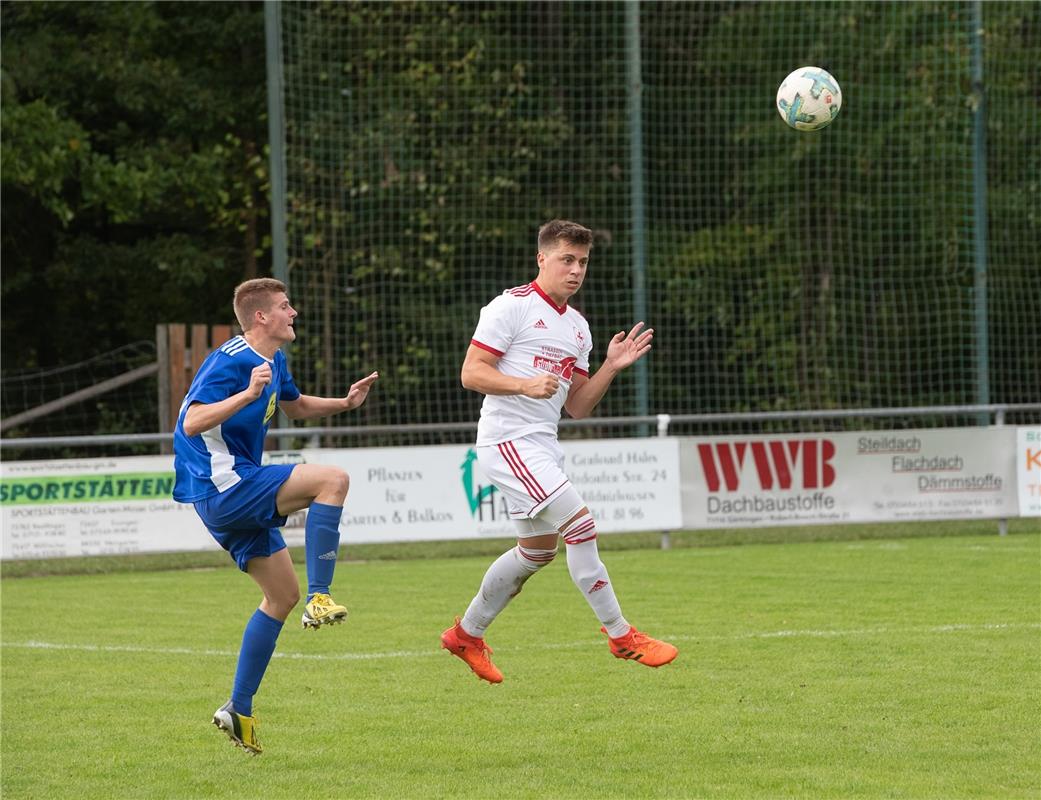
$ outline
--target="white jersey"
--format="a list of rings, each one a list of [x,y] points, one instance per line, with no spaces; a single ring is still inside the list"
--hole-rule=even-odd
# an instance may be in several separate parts
[[[476,446],[493,445],[537,432],[556,433],[561,411],[571,386],[573,372],[588,377],[592,339],[590,329],[584,317],[568,305],[559,306],[533,282],[527,285],[507,290],[483,308],[471,344],[499,357],[498,368],[505,375],[528,378],[551,372],[559,377],[559,386],[555,395],[547,399],[534,399],[520,395],[487,395],[483,401]]]

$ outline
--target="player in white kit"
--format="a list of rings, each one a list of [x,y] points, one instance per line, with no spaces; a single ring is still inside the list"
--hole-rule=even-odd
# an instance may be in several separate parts
[[[553,220],[540,227],[538,238],[538,276],[530,284],[507,290],[483,308],[460,375],[465,388],[484,394],[476,445],[477,458],[485,474],[504,496],[517,531],[517,544],[492,563],[463,617],[441,635],[442,647],[463,660],[478,677],[495,684],[503,681],[483,637],[487,628],[532,575],[555,559],[559,536],[564,539],[569,573],[602,624],[614,656],[658,668],[676,658],[677,648],[639,632],[624,618],[596,544],[596,521],[563,470],[564,457],[556,435],[562,407],[574,418],[588,417],[605,393],[616,375],[649,352],[654,332],[639,321],[628,333],[621,331],[610,340],[603,365],[591,376],[588,365],[592,344],[588,322],[567,303],[584,281],[594,234],[587,228],[567,220]]]

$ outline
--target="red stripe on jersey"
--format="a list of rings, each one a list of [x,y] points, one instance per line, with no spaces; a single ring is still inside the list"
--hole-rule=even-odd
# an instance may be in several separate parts
[[[589,371],[576,367],[572,368],[574,372],[579,374],[587,378],[589,377]]]
[[[506,291],[508,293],[515,296],[526,296],[532,293],[533,289],[531,284],[520,287],[515,287]]]
[[[472,339],[471,342],[472,345],[484,350],[500,358],[504,356],[504,352],[502,352],[490,346],[480,342],[478,340]]]
[[[537,283],[533,281],[530,285],[559,315],[565,314],[567,310],[567,304],[565,301],[564,305],[557,305],[555,301],[547,295]]]
[[[515,476],[524,486],[529,495],[538,502],[545,498],[545,495],[538,483],[533,478],[515,453],[509,450],[510,442],[505,442],[498,445],[497,446],[501,454]]]

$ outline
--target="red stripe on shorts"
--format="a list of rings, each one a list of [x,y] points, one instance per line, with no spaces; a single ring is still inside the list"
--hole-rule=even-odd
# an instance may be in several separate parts
[[[508,441],[504,443],[509,451],[511,451],[516,462],[521,468],[538,490],[538,496],[532,495],[538,500],[544,500],[547,496],[545,491],[524,463],[517,449],[512,441]]]
[[[501,455],[509,466],[512,472],[523,485],[530,496],[537,501],[541,501],[545,495],[538,483],[530,474],[514,451],[509,450],[510,442],[505,442],[497,445]]]

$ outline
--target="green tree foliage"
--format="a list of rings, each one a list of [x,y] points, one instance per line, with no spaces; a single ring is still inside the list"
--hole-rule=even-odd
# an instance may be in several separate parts
[[[957,2],[799,3],[647,2],[640,4],[649,317],[657,331],[651,369],[651,408],[672,413],[974,402],[976,396],[972,114],[979,97],[971,83],[972,4]],[[500,290],[532,278],[535,225],[555,215],[579,219],[599,233],[589,280],[576,303],[590,312],[597,352],[629,317],[632,256],[625,5],[617,2],[402,2],[283,4],[290,291],[302,305],[293,371],[306,389],[332,395],[372,368],[381,369],[380,402],[366,404],[358,420],[393,423],[473,420],[477,399],[458,387],[458,365],[480,306]],[[258,3],[15,3],[3,5],[3,324],[5,365],[52,364],[150,336],[156,321],[226,322],[230,288],[265,267],[266,183],[263,12]],[[1039,116],[1041,25],[1037,3],[983,3],[988,110],[991,397],[996,401],[1036,400],[1038,355],[1021,337],[1041,313],[1036,254],[1041,229],[1041,140]],[[787,71],[803,63],[829,68],[846,90],[846,106],[835,125],[813,135],[785,129],[772,107],[774,89]],[[633,370],[604,399],[604,415],[631,414]]]
[[[910,3],[805,3],[640,3],[649,311],[657,332],[651,368],[651,406],[675,413],[971,403],[978,399],[974,285],[972,3]],[[285,7],[292,283],[323,308],[321,324],[305,316],[298,327],[311,354],[296,365],[333,389],[375,365],[384,370],[386,402],[366,410],[378,422],[472,419],[473,403],[458,402],[457,367],[480,305],[500,289],[530,279],[533,272],[531,233],[539,221],[558,214],[585,221],[599,231],[589,282],[580,295],[600,347],[629,318],[632,257],[625,5],[618,3],[341,3]],[[1036,83],[1038,50],[1036,4],[984,3],[986,86],[1003,101],[987,117],[1002,146],[992,154],[991,242],[991,398],[1023,399],[1022,376],[1037,373],[1037,361],[1018,337],[1039,300],[1027,291],[1030,254],[1041,231],[1026,209],[1038,203]],[[805,63],[830,68],[846,89],[847,105],[835,126],[813,135],[787,130],[772,107],[774,90],[787,71]],[[631,415],[633,372],[622,375],[600,408],[604,415]]]
[[[799,3],[723,5],[690,18],[675,7],[646,15],[645,72],[660,90],[661,126],[648,137],[667,146],[651,162],[653,284],[665,286],[658,320],[665,333],[655,364],[655,388],[670,411],[721,411],[975,403],[977,342],[974,317],[973,116],[977,96],[971,85],[971,3],[817,3],[811,15]],[[1028,209],[1040,207],[1038,104],[1027,73],[1037,74],[1040,52],[1037,4],[984,3],[988,128],[1002,143],[990,149],[990,397],[1010,403],[1038,397],[1027,376],[1038,374],[1038,360],[1022,345],[1026,308],[1041,313],[1031,242],[1041,240],[1041,226]],[[733,52],[748,41],[769,43],[768,57],[782,48],[796,64],[819,64],[841,78],[848,101],[836,124],[820,134],[798,134],[786,129],[760,105],[737,102],[729,91],[706,91],[706,87],[776,86],[775,57],[733,58]],[[689,345],[696,352],[686,358],[724,390],[706,391],[680,380],[672,367]],[[672,198],[702,195],[694,180],[712,180],[719,200],[676,211]],[[690,43],[679,80],[668,46],[678,40]],[[668,134],[665,124],[687,132],[701,144],[697,149]],[[725,171],[710,163],[715,153],[727,159]]]
[[[3,4],[3,112],[2,116],[3,202],[3,353],[5,369],[72,362],[135,340],[153,339],[156,322],[228,322],[230,289],[242,278],[254,275],[266,259],[268,222],[263,13],[260,3],[12,3]]]
[[[530,55],[518,59],[520,33],[509,26],[508,4],[324,3],[310,7],[290,36],[308,44],[301,58],[287,63],[286,85],[310,87],[311,101],[296,108],[293,90],[287,94],[287,135],[290,163],[289,236],[297,244],[290,261],[290,281],[297,298],[311,298],[299,328],[297,371],[306,384],[336,394],[353,377],[380,367],[382,403],[364,406],[361,414],[388,419],[434,420],[445,417],[444,397],[459,395],[457,358],[449,364],[435,344],[449,334],[456,343],[467,342],[475,319],[443,299],[446,286],[479,284],[489,298],[503,288],[503,275],[488,268],[486,253],[507,251],[521,269],[514,282],[530,281],[533,246],[529,236],[532,221],[541,218],[546,197],[529,190],[557,145],[574,134],[558,102],[531,86]]]

